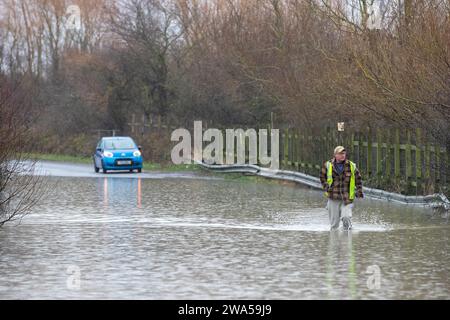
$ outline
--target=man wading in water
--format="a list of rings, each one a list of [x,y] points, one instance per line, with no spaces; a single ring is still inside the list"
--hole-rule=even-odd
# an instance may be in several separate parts
[[[363,198],[362,185],[362,181],[360,173],[355,164],[346,158],[346,152],[344,146],[337,146],[334,151],[334,155],[333,159],[324,162],[321,171],[320,180],[328,200],[327,209],[328,207],[329,218],[331,226],[331,230],[336,230],[339,226],[341,218],[342,219],[344,230],[350,230],[352,226],[351,222],[353,202],[355,197]]]

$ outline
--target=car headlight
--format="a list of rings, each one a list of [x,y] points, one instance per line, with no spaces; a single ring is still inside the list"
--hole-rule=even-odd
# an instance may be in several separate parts
[[[106,151],[104,151],[103,154],[105,157],[113,157],[113,153]]]
[[[138,150],[137,150],[133,152],[133,156],[134,156],[136,157],[141,156],[141,152]]]

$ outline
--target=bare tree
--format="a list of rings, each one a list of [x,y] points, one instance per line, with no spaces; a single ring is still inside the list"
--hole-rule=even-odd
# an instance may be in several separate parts
[[[29,106],[26,95],[22,89],[21,84],[13,83],[2,77],[0,79],[0,227],[7,222],[10,222],[22,219],[47,191],[46,186],[43,182],[41,176],[35,175],[35,162],[27,158],[23,151],[26,142],[29,125]]]
[[[175,46],[182,35],[182,31],[177,24],[173,5],[170,1],[156,0],[131,0],[118,2],[118,7],[117,14],[111,16],[111,26],[113,31],[122,38],[128,49],[126,58],[130,63],[127,64],[138,74],[142,82],[138,87],[142,89],[142,93],[148,102],[143,105],[143,111],[147,116],[152,112],[158,113],[164,116],[168,113],[170,89],[168,84],[170,56],[170,50]]]

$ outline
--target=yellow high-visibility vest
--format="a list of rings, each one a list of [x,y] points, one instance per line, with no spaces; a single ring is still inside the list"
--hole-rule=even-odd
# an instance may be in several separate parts
[[[355,196],[355,172],[356,164],[353,162],[349,160],[351,171],[350,183],[349,200],[353,200]],[[333,182],[332,171],[332,164],[331,160],[326,162],[327,174],[327,183],[330,188]],[[328,196],[328,192],[325,192],[325,196],[329,197]]]

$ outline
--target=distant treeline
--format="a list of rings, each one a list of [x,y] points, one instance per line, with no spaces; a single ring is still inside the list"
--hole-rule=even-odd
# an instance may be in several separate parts
[[[218,126],[237,125],[251,127],[275,121],[274,125],[317,130],[330,123],[345,122],[347,128],[383,127],[420,129],[449,151],[450,86],[450,5],[448,1],[294,0],[92,0],[3,0],[0,5],[0,86],[14,88],[29,106],[21,121],[31,139],[30,148],[65,153],[88,146],[98,130],[114,129],[127,133],[132,112],[147,117],[161,116],[163,123],[181,124],[201,119]],[[159,142],[158,148],[167,147],[167,142]]]

